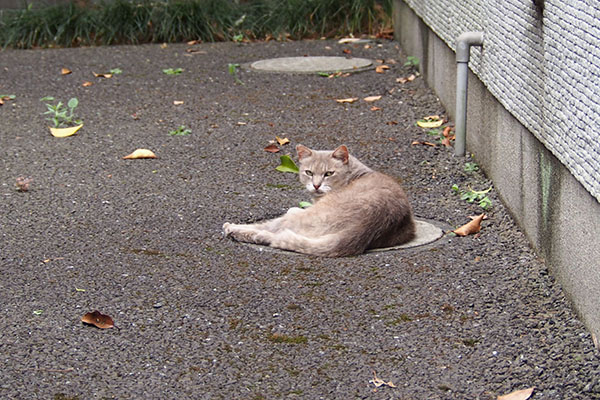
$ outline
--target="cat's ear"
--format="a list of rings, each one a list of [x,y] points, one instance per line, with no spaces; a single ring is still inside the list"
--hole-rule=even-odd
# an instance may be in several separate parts
[[[300,144],[299,143],[296,147],[297,155],[298,153],[298,158],[301,160],[310,156],[311,154],[312,156],[312,151],[307,147]]]
[[[349,152],[346,146],[342,145],[333,151],[332,156],[333,158],[341,161],[345,164],[347,164],[349,159]]]

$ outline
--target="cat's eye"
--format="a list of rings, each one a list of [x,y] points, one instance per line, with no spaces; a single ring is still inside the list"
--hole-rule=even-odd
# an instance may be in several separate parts
[[[309,170],[305,170],[305,174],[308,176],[313,176],[313,172]]]
[[[324,176],[327,177],[329,177],[333,175],[334,173],[334,171],[329,171],[325,172]]]

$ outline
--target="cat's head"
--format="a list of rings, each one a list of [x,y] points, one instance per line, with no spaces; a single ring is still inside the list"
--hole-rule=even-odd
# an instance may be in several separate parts
[[[331,191],[344,186],[348,183],[350,171],[349,161],[350,157],[347,147],[343,145],[332,151],[322,151],[312,150],[302,145],[298,145],[296,148],[299,160],[299,180],[314,197],[320,197]]]

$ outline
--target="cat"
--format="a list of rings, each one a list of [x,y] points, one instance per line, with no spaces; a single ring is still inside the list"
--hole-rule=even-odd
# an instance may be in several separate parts
[[[387,175],[372,170],[350,154],[346,146],[342,145],[332,151],[324,151],[312,150],[305,146],[299,144],[296,148],[299,161],[299,179],[313,197],[314,204],[305,209],[295,207],[290,209],[282,216],[268,221],[245,225],[226,223],[222,226],[225,235],[238,241],[259,244],[311,255],[330,257],[338,257],[358,255],[370,249],[390,247],[405,243],[415,238],[415,224],[412,210],[406,195],[397,180]]]

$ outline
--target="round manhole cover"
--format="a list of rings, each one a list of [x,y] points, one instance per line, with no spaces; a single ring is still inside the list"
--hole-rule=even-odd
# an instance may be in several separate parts
[[[351,58],[328,56],[313,56],[309,57],[286,57],[262,60],[251,63],[250,68],[258,71],[292,73],[313,73],[324,72],[329,73],[338,72],[357,72],[372,67],[373,61],[368,59],[360,58]]]

